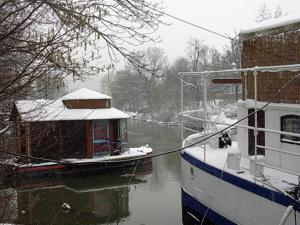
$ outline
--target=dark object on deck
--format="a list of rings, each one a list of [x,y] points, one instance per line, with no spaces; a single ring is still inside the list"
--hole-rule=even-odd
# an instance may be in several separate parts
[[[227,132],[225,133],[224,133],[218,138],[219,144],[219,148],[227,148],[228,145],[231,146],[232,142],[230,137],[229,136]]]

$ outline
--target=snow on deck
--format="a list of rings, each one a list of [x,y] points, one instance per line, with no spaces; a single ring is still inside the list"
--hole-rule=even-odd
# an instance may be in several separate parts
[[[129,148],[129,150],[119,155],[110,156],[110,155],[97,158],[85,159],[65,159],[62,161],[76,164],[85,163],[92,163],[109,161],[126,160],[126,159],[137,158],[145,156],[153,151],[152,148],[145,146],[140,146],[142,147],[133,148]]]
[[[61,162],[75,164],[95,163],[99,162],[114,161],[138,158],[141,157],[145,156],[148,154],[152,153],[153,149],[147,145],[143,146],[134,148],[129,148],[129,150],[119,155],[109,156],[111,155],[96,158],[92,158],[76,159],[74,158],[62,159]],[[25,164],[21,165],[17,163],[9,162],[13,165],[21,168],[34,167],[51,166],[59,164],[55,162],[34,163]]]
[[[224,170],[232,175],[240,177],[247,180],[251,182],[255,182],[254,176],[250,174],[250,162],[248,158],[241,158],[241,170],[244,173],[236,173],[238,172],[227,168],[225,166],[227,159],[227,155],[229,151],[238,151],[237,142],[233,141],[231,147],[220,149],[211,147],[208,143],[206,146],[206,163],[221,170],[225,167],[225,169]],[[285,173],[280,171],[265,167],[264,170],[264,178],[268,179],[264,181],[264,180],[260,178],[256,178],[261,180],[266,183],[269,183],[275,187],[281,190],[287,190],[293,187],[298,184],[298,180],[297,176]],[[204,161],[204,146],[194,146],[184,150],[184,152],[199,160]],[[269,186],[258,182],[259,185],[264,186],[270,188]]]

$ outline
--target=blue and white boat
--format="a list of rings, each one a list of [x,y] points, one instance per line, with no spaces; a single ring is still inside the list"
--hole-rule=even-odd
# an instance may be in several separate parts
[[[188,118],[203,123],[204,131],[185,137],[185,130],[193,131],[182,123],[182,137],[184,150],[181,150],[182,190],[181,188],[183,220],[184,225],[193,224],[218,224],[269,225],[282,224],[291,225],[300,224],[300,203],[299,199],[300,191],[300,90],[299,78],[300,64],[295,64],[270,56],[268,62],[259,54],[248,50],[263,40],[265,44],[259,47],[265,50],[273,48],[275,53],[279,54],[287,45],[299,49],[300,43],[300,16],[295,19],[275,21],[274,23],[241,32],[240,37],[242,45],[242,69],[215,71],[180,73],[181,77],[182,91],[184,87],[184,80],[186,76],[202,76],[204,84],[204,97],[203,104],[204,118],[197,118],[184,111],[183,91],[182,95],[182,118]],[[207,85],[212,76],[221,77],[225,74],[237,74],[241,76],[243,91],[243,98],[237,102],[237,119],[238,123],[234,126],[237,132],[230,135],[232,131],[223,129],[228,123],[221,125],[207,115]],[[212,132],[207,127],[216,126],[217,135],[211,137]],[[288,55],[294,57],[296,61],[300,63],[300,52],[295,55]],[[225,133],[232,137],[226,141]],[[222,134],[217,132],[221,130]]]

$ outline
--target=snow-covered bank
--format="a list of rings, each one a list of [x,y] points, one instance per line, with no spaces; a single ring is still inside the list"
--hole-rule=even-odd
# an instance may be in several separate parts
[[[233,123],[236,121],[237,109],[236,104],[226,104],[216,101],[217,102],[208,104],[207,110],[207,114],[208,120],[214,121],[219,123],[228,124],[228,125]],[[180,113],[178,113],[173,116],[167,121],[163,120],[161,115],[157,114],[146,113],[130,112],[126,112],[130,117],[131,119],[143,121],[149,123],[153,123],[161,125],[170,126],[181,126],[181,120]],[[184,118],[184,126],[189,127],[193,129],[199,130],[203,129],[203,122],[199,120],[196,124],[194,120],[187,119],[189,118]],[[204,110],[190,110],[185,112],[185,114],[195,117],[203,117]]]
[[[180,121],[170,121],[168,122],[164,121],[160,121],[152,118],[150,114],[141,113],[135,112],[125,112],[129,115],[131,119],[143,121],[149,123],[153,123],[161,125],[170,126],[180,126]]]

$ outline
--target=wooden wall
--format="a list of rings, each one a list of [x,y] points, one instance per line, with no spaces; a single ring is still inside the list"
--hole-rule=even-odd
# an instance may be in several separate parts
[[[86,135],[87,151],[87,158],[93,158],[93,128],[92,121],[86,121]]]
[[[71,109],[90,109],[105,108],[109,108],[111,107],[111,103],[110,99],[102,99],[104,100],[93,99],[87,100],[89,99],[85,100],[63,100],[64,105],[68,108]]]
[[[248,68],[258,66],[269,66],[293,64],[300,64],[300,30],[266,36],[243,41],[242,48],[242,68]],[[258,89],[258,101],[268,101],[274,94],[280,88],[297,73],[293,72],[270,73],[266,72],[267,73],[258,73],[257,81]],[[300,104],[300,78],[294,82],[279,95],[275,102]],[[253,75],[248,73],[247,78],[247,98],[253,99],[254,97]],[[245,86],[245,81],[243,78],[243,89]],[[246,93],[244,89],[242,93]]]
[[[16,145],[16,150],[18,153],[41,157],[57,159],[66,158],[94,158],[93,131],[93,121],[61,121],[57,122],[53,121],[54,122],[37,122],[19,125],[18,124],[16,134],[18,141]],[[112,148],[116,148],[119,143],[116,143],[118,136],[118,120],[109,120],[109,141]]]

